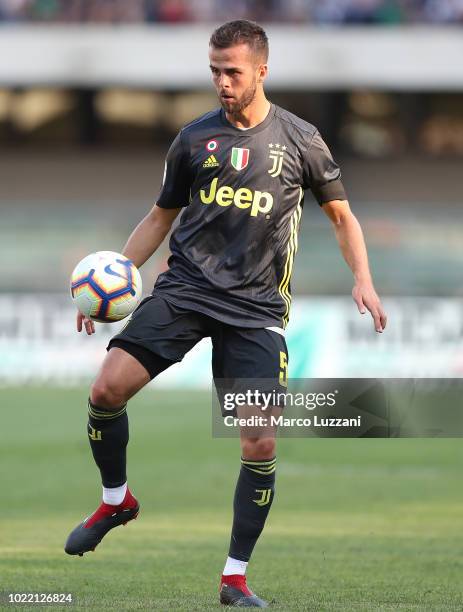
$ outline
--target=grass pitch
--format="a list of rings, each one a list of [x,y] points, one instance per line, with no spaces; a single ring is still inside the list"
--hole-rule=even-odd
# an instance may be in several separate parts
[[[110,533],[94,552],[81,557],[69,557],[62,551],[68,532],[98,505],[101,487],[86,437],[86,390],[4,389],[0,391],[2,423],[1,428],[2,517],[0,525],[0,609],[14,609],[6,602],[4,592],[73,593],[75,602],[71,608],[110,610],[216,610],[218,582],[228,547],[233,490],[239,467],[238,439],[211,439],[210,394],[145,391],[130,403],[129,483],[141,503],[140,519]],[[272,609],[330,611],[463,610],[463,543],[462,534],[463,488],[461,484],[462,447],[460,439],[392,440],[279,439],[276,498],[264,534],[258,544],[248,571],[250,586],[262,597],[274,601]],[[45,609],[71,609],[55,605]],[[24,605],[16,609],[35,609]]]

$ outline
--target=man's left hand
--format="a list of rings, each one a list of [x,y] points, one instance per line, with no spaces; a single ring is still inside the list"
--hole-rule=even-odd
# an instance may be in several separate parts
[[[361,314],[365,314],[366,310],[370,312],[374,321],[375,329],[378,333],[382,333],[386,327],[387,317],[385,313],[380,300],[372,284],[368,284],[356,283],[352,291],[352,296]]]

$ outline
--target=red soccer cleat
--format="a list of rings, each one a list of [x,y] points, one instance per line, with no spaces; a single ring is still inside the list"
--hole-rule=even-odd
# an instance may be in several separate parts
[[[264,608],[268,607],[268,603],[257,596],[247,587],[246,576],[240,575],[230,575],[226,576],[222,575],[220,587],[220,604],[236,607],[257,607]]]
[[[93,514],[87,518],[74,529],[68,537],[65,547],[65,552],[71,555],[77,555],[81,556],[86,552],[93,551],[107,533],[112,529],[120,525],[124,525],[129,521],[137,518],[139,511],[139,504],[136,498],[132,494],[128,488],[123,501],[120,505],[110,505],[103,502]]]

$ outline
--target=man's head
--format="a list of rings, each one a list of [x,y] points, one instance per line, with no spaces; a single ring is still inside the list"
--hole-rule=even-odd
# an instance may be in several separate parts
[[[226,112],[233,115],[238,115],[254,101],[258,92],[262,91],[263,83],[268,71],[267,65],[268,55],[268,40],[265,32],[258,24],[244,20],[238,20],[226,23],[215,30],[212,35],[209,42],[209,57],[213,80],[221,105]]]

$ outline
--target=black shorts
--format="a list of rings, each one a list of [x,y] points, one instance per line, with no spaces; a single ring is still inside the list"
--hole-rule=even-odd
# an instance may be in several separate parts
[[[285,391],[286,387],[288,355],[284,336],[276,331],[266,328],[247,328],[231,326],[201,313],[181,308],[169,302],[162,297],[154,295],[144,299],[135,311],[124,328],[110,340],[107,349],[118,347],[133,355],[145,368],[152,379],[171,365],[182,360],[185,354],[191,349],[204,337],[210,337],[212,341],[212,373],[217,386],[218,381],[254,380],[267,381],[266,389],[276,385],[276,391]]]

